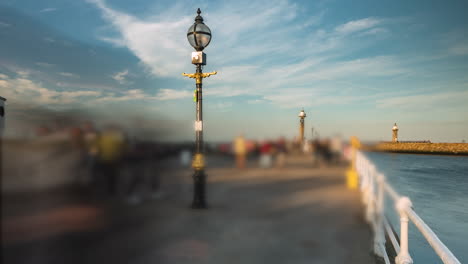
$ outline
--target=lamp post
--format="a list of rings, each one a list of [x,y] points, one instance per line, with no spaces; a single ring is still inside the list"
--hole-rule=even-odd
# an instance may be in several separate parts
[[[306,114],[303,109],[302,109],[298,116],[300,117],[300,143],[301,147],[303,146],[304,136],[304,123],[306,115]]]
[[[2,187],[3,177],[3,148],[2,144],[3,138],[3,131],[5,127],[5,105],[6,99],[0,96],[0,188]]]
[[[203,154],[204,150],[203,143],[203,127],[202,104],[202,79],[216,74],[218,72],[202,73],[202,66],[206,64],[206,55],[203,51],[206,46],[211,42],[211,32],[208,26],[203,23],[203,18],[200,16],[201,12],[198,7],[197,14],[198,14],[195,18],[195,23],[188,29],[187,38],[191,46],[195,48],[196,52],[192,52],[192,62],[196,67],[196,72],[192,74],[183,73],[182,75],[196,80],[196,88],[194,98],[195,103],[196,101],[196,112],[195,131],[196,139],[195,152],[192,163],[194,171],[193,177],[194,181],[194,189],[192,207],[196,209],[206,208],[205,193],[205,188],[206,176],[204,172],[204,167],[205,167]]]

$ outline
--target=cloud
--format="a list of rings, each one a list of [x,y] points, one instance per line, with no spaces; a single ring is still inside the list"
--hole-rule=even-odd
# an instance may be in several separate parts
[[[54,64],[52,64],[44,62],[36,62],[35,64],[42,67],[51,67],[56,65]]]
[[[126,76],[128,76],[129,72],[128,69],[121,72],[118,72],[112,76],[111,77],[115,80],[121,84],[125,84],[127,83]]]
[[[58,9],[56,8],[45,8],[39,11],[39,12],[43,13],[56,11]]]
[[[460,56],[468,55],[468,41],[464,41],[466,42],[457,43],[450,47],[449,48],[449,52],[451,55]]]
[[[312,15],[304,21],[300,27],[305,28],[319,25],[322,21],[324,17],[325,13],[325,11],[323,11],[316,15]]]
[[[360,32],[360,36],[371,36],[383,34],[389,33],[389,30],[386,29],[381,27],[374,27],[376,28],[372,28],[361,33]]]
[[[381,20],[374,18],[366,18],[362,19],[350,21],[335,28],[335,31],[342,34],[349,34],[367,29],[371,28],[381,23]]]
[[[97,91],[86,91],[82,90],[74,91],[57,91],[46,88],[41,85],[36,83],[31,80],[26,78],[22,75],[17,78],[5,78],[0,81],[0,93],[9,100],[13,102],[28,103],[38,105],[65,105],[80,102],[81,98],[86,97],[98,97],[101,93]]]
[[[247,103],[250,104],[257,104],[264,103],[267,101],[259,99],[255,99],[253,100],[248,100]]]
[[[424,111],[429,109],[440,108],[463,107],[467,110],[468,106],[466,103],[468,100],[468,89],[463,91],[455,91],[438,93],[424,94],[394,97],[381,99],[376,101],[377,107],[382,108],[407,109],[415,109]]]
[[[189,50],[185,34],[188,27],[191,23],[191,19],[187,17],[181,17],[167,21],[145,21],[125,13],[117,11],[107,6],[105,2],[101,0],[88,0],[88,2],[95,4],[102,12],[105,19],[110,22],[120,35],[119,39],[114,38],[110,39],[105,37],[100,39],[116,44],[124,45],[130,50],[144,63],[149,66],[152,72],[157,75],[165,76],[181,72],[189,54]]]
[[[246,95],[260,97],[283,107],[288,104],[295,105],[299,102],[304,105],[310,105],[310,97],[319,96],[325,98],[320,102],[344,102],[356,99],[347,95],[337,95],[333,93],[340,88],[337,82],[351,82],[362,79],[377,79],[405,75],[411,72],[397,56],[373,56],[356,58],[355,53],[374,44],[377,35],[388,32],[386,26],[388,19],[373,17],[369,17],[346,22],[331,29],[313,27],[320,24],[326,13],[322,10],[311,14],[307,21],[298,19],[299,8],[296,4],[283,0],[248,2],[248,9],[241,3],[226,2],[202,14],[213,33],[213,39],[209,49],[209,65],[204,67],[218,70],[218,75],[212,77],[206,82],[205,95],[215,97],[229,97]],[[113,44],[126,47],[136,55],[141,61],[155,75],[175,78],[189,67],[189,56],[191,49],[186,40],[186,30],[193,22],[193,16],[184,5],[174,5],[163,13],[149,18],[141,18],[114,9],[103,0],[87,0],[97,7],[116,32],[110,37],[100,30],[100,39]],[[284,87],[306,92],[302,97],[286,96],[279,98],[273,95],[280,94]],[[353,37],[353,33],[358,33],[368,36],[364,39]],[[325,92],[322,87],[333,87]],[[351,55],[354,59],[343,59]],[[311,87],[306,90],[301,90],[305,87]]]
[[[43,37],[43,41],[50,43],[54,43],[55,41],[55,39],[49,37],[45,37],[44,39]]]
[[[60,72],[59,74],[62,76],[66,77],[75,78],[80,78],[80,77],[79,75],[67,72]]]
[[[169,100],[173,100],[185,98],[192,96],[192,93],[188,91],[183,91],[171,89],[161,89],[154,95],[148,94],[140,89],[132,89],[119,94],[109,94],[100,98],[95,101],[100,102],[118,102],[136,100],[157,100],[162,101]]]
[[[159,100],[171,100],[178,99],[187,98],[192,96],[192,92],[188,91],[184,91],[171,89],[160,89],[155,97],[156,98]]]
[[[0,22],[0,27],[4,27],[4,28],[12,26],[11,25],[11,24],[1,21]]]
[[[140,89],[134,89],[122,91],[117,91],[111,87],[105,87],[63,83],[57,83],[57,86],[62,87],[73,88],[73,90],[68,90],[60,91],[46,87],[39,82],[35,82],[29,78],[29,73],[25,71],[17,71],[17,78],[12,78],[5,74],[0,74],[0,94],[12,103],[39,105],[52,108],[57,107],[63,108],[76,107],[78,108],[87,105],[95,105],[100,103],[117,102],[151,100],[162,101],[175,100],[192,97],[192,92],[184,90],[166,89],[159,89],[155,94],[150,94]],[[74,74],[62,72],[61,75],[68,77],[75,77]]]

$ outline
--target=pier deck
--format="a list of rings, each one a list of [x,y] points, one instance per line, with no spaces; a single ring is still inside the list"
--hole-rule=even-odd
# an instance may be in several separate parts
[[[42,223],[43,235],[29,238],[24,234],[15,235],[13,231],[6,235],[3,244],[5,263],[191,263],[376,263],[371,253],[371,232],[364,219],[358,191],[351,191],[345,188],[344,167],[330,168],[312,168],[307,158],[289,158],[287,167],[280,169],[269,169],[251,168],[242,170],[221,166],[208,168],[208,191],[207,198],[210,208],[206,210],[192,210],[188,208],[191,197],[190,170],[165,170],[163,185],[166,195],[160,199],[146,202],[135,207],[115,203],[98,206],[90,202],[68,202],[67,208],[79,208],[76,213],[91,208],[101,211],[100,215],[82,223],[61,221],[65,227],[58,229]],[[42,209],[35,214],[46,214],[48,209]],[[47,236],[47,228],[56,230]],[[61,207],[56,205],[54,211]]]

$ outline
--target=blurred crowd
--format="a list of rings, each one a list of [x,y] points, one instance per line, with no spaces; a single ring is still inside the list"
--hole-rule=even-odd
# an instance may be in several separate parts
[[[77,173],[76,181],[98,195],[108,197],[124,197],[128,203],[136,204],[147,198],[157,198],[162,195],[160,184],[161,164],[165,162],[168,158],[175,157],[175,167],[189,168],[193,155],[194,143],[167,143],[139,140],[131,137],[119,125],[106,125],[98,128],[89,120],[80,125],[57,129],[51,129],[45,126],[39,127],[36,131],[37,138],[48,138],[55,137],[59,134],[65,135],[75,153],[78,153],[77,170],[83,173]],[[205,152],[210,158],[216,156],[227,162],[234,160],[235,167],[242,169],[249,167],[270,168],[284,168],[287,164],[287,157],[291,155],[301,155],[309,158],[312,165],[316,167],[340,165],[343,161],[344,146],[341,138],[337,135],[330,138],[316,138],[309,140],[296,138],[290,139],[283,137],[275,139],[249,140],[241,134],[229,142],[205,143]]]
[[[311,157],[314,166],[331,165],[340,165],[343,161],[343,152],[344,150],[341,138],[337,136],[330,138],[307,140],[300,140],[296,138],[292,140],[288,140],[284,137],[280,137],[276,140],[265,140],[257,141],[245,139],[242,134],[235,138],[230,146],[227,144],[220,145],[220,152],[225,153],[232,153],[235,157],[237,168],[246,168],[246,159],[249,157],[258,159],[258,166],[262,168],[267,168],[274,167],[281,168],[285,166],[287,154],[304,154]]]
[[[65,136],[71,143],[73,150],[78,153],[77,169],[83,173],[77,173],[77,182],[98,196],[115,197],[124,197],[129,204],[137,204],[145,198],[159,198],[162,194],[160,187],[160,165],[162,161],[178,153],[185,146],[174,144],[165,144],[140,140],[129,137],[122,128],[117,125],[106,125],[99,129],[91,122],[87,121],[81,125],[55,131],[43,126],[37,129],[37,136],[44,138],[51,137],[65,131]]]

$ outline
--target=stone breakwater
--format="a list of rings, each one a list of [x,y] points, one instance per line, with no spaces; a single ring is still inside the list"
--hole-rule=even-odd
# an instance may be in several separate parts
[[[387,152],[405,153],[428,154],[437,154],[460,155],[468,155],[468,143],[412,143],[400,142],[396,143],[390,142],[382,142],[384,143],[379,143],[374,146],[369,146],[365,149],[376,151]]]

